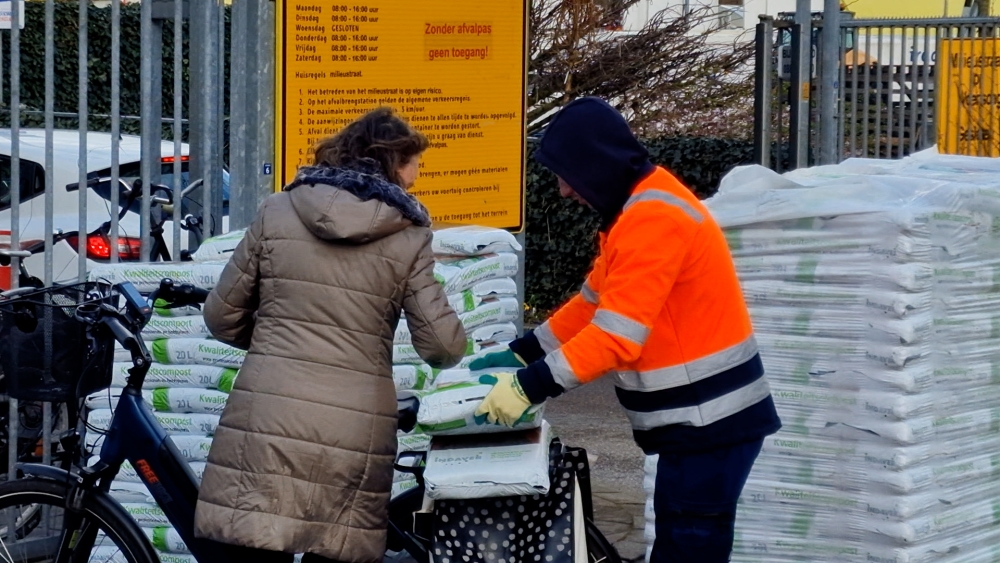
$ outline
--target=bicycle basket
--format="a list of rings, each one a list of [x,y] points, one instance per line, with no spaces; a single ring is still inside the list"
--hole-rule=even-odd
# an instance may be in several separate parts
[[[0,362],[10,396],[23,400],[61,402],[70,402],[111,385],[115,338],[102,326],[89,324],[76,318],[77,307],[84,304],[117,303],[117,297],[107,283],[89,282],[79,284],[55,286],[0,300]]]

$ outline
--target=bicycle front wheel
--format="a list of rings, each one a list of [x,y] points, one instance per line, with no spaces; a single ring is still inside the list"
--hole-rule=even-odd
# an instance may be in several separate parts
[[[75,534],[66,532],[64,524],[73,518],[67,518],[66,509],[70,488],[67,484],[49,480],[29,478],[0,484],[0,563],[159,563],[158,556],[141,530],[122,508],[106,495],[86,495]],[[66,543],[77,545],[75,549],[65,550]],[[76,538],[83,538],[80,545],[75,544]],[[27,518],[31,518],[31,526],[25,524]]]

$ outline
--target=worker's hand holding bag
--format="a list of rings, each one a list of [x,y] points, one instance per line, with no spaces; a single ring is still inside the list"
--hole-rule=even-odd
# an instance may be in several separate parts
[[[524,415],[532,405],[524,392],[516,375],[509,372],[501,372],[480,377],[480,383],[493,385],[493,389],[488,394],[476,412],[477,416],[486,416],[488,422],[492,424],[501,424],[508,427],[513,427]]]

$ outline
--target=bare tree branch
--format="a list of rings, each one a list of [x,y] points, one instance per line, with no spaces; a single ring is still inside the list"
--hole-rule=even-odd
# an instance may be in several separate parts
[[[635,32],[618,31],[627,11],[639,0],[534,0],[531,9],[531,24],[528,115],[529,134],[543,129],[554,111],[578,97],[592,95],[606,99],[624,113],[638,133],[651,136],[692,134],[739,138],[747,138],[752,132],[752,77],[753,43],[742,39],[728,45],[718,41],[720,21],[715,7],[684,14],[670,9],[655,14],[643,28]]]

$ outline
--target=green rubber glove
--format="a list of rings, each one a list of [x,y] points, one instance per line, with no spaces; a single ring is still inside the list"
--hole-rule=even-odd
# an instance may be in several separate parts
[[[527,363],[509,348],[502,351],[490,353],[470,363],[469,369],[473,371],[493,369],[496,368],[511,368],[518,369],[526,367]]]
[[[489,392],[475,413],[477,417],[485,415],[488,422],[492,424],[501,424],[508,427],[512,427],[521,419],[531,406],[530,402],[513,373],[498,373],[490,375],[482,376],[479,382],[493,385],[493,389]]]

